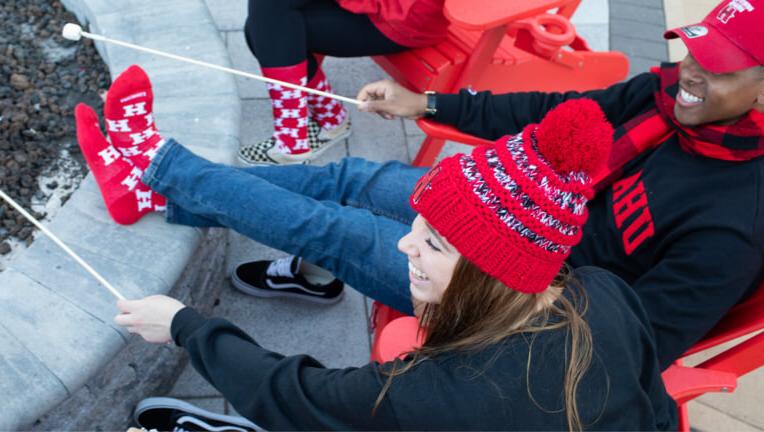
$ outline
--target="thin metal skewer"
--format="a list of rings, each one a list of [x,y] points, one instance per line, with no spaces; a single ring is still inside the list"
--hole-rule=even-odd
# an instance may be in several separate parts
[[[20,213],[60,247],[87,271],[94,277],[116,297],[121,300],[127,299],[88,264],[45,227],[41,224],[30,214],[10,197],[0,190],[0,197],[4,200]]]
[[[360,105],[361,101],[354,99],[301,86],[234,69],[213,64],[145,47],[95,34],[86,32],[77,24],[70,23],[65,25],[63,34],[65,38],[72,40],[78,40],[80,36],[95,40],[114,44],[168,58],[241,76],[283,86],[289,88],[342,101],[348,103],[356,105]],[[74,29],[76,25],[78,32]]]

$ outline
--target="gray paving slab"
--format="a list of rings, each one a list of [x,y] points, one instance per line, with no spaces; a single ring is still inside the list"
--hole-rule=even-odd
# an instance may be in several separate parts
[[[609,4],[608,0],[583,0],[580,4],[573,16],[571,21],[577,26],[581,24],[607,24],[609,20]]]
[[[291,299],[266,299],[254,298],[230,288],[223,291],[220,304],[214,311],[216,315],[226,317],[250,334],[261,346],[285,355],[309,354],[328,367],[362,366],[368,362],[369,355],[368,330],[363,296],[353,289],[347,289],[342,300],[334,305],[322,305]]]
[[[354,133],[349,139],[348,151],[350,156],[365,158],[371,160],[381,161],[396,160],[403,162],[409,162],[409,156],[405,134],[401,122],[394,120],[386,120],[376,115],[361,112],[352,107],[349,110],[352,116]]]
[[[738,379],[738,386],[734,393],[729,394],[721,393],[710,393],[698,398],[698,402],[719,411],[723,412],[727,415],[741,422],[744,422],[761,430],[764,430],[764,413],[762,413],[762,402],[761,398],[764,393],[764,369],[760,369]]]
[[[270,99],[261,99],[257,100],[244,100],[241,102],[242,106],[241,120],[240,129],[241,133],[240,137],[243,145],[253,145],[271,136],[273,132],[273,119]]]
[[[137,223],[129,226],[119,226],[110,221],[98,221],[78,209],[66,207],[61,211],[66,213],[66,217],[58,217],[48,226],[64,243],[73,248],[78,248],[111,260],[123,262],[136,269],[154,276],[171,285],[179,276],[189,258],[193,255],[198,239],[193,242],[182,236],[169,236],[166,232],[182,232],[193,233],[192,228],[172,226],[163,222],[164,215],[150,214]],[[153,232],[158,234],[163,232],[166,234],[155,238],[149,233]],[[72,222],[79,221],[87,221],[86,224]],[[157,227],[167,225],[165,230]]]
[[[242,30],[247,16],[247,2],[244,0],[204,0],[208,7],[218,29],[226,31],[237,30]]]
[[[611,9],[615,5],[623,4],[624,5],[638,5],[639,7],[657,9],[662,11],[664,6],[664,0],[610,0]]]
[[[632,38],[638,40],[643,40],[655,42],[662,42],[662,35],[665,30],[665,24],[659,23],[647,23],[628,20],[620,20],[609,27],[612,36],[617,36],[627,38]]]
[[[238,137],[239,131],[241,108],[239,104],[221,104],[218,96],[206,96],[166,97],[155,97],[155,120],[161,134],[166,137],[172,134],[213,134],[221,136]]]
[[[665,41],[638,39],[631,37],[625,37],[617,35],[612,35],[610,40],[612,45],[622,47],[621,51],[630,57],[661,58],[667,58],[667,46]]]
[[[205,380],[193,367],[189,362],[183,371],[173,387],[167,396],[183,399],[194,398],[204,398],[221,397],[220,392]]]
[[[51,406],[68,395],[67,390],[58,377],[15,336],[0,324],[0,346],[2,346],[2,356],[0,356],[0,369],[3,373],[0,383],[0,404],[6,412],[15,413],[14,417],[0,416],[0,430],[14,430],[35,420],[34,410],[29,409],[30,402],[38,403],[42,406]],[[33,401],[23,395],[34,395],[38,399]],[[11,287],[5,286],[0,291],[11,289]]]
[[[226,44],[229,56],[233,65],[232,67],[236,69],[255,74],[262,74],[261,69],[258,62],[249,49],[242,31],[226,32]],[[258,98],[268,98],[268,92],[265,83],[257,80],[243,77],[236,77],[236,81],[238,88],[240,97],[245,99]]]
[[[662,8],[658,8],[646,6],[640,1],[630,1],[632,2],[627,2],[611,4],[610,15],[611,23],[614,18],[621,20],[628,20],[652,24],[664,22],[664,12]]]
[[[383,79],[389,79],[389,76],[368,57],[358,58],[344,58],[326,57],[323,63],[323,67],[328,79],[332,85],[335,93],[341,95],[354,98],[363,86],[369,83]]]
[[[232,165],[236,163],[236,152],[240,145],[238,137],[230,136],[218,133],[202,134],[179,131],[173,134],[174,138],[188,149],[199,156],[210,161],[227,165]]]
[[[122,334],[124,338],[128,337],[126,330],[112,323],[112,318],[117,314],[116,300],[113,294],[95,281],[92,276],[88,273],[51,241],[46,238],[41,238],[36,240],[27,252],[24,259],[10,268],[23,274],[40,285],[51,287],[59,296],[87,311]],[[100,274],[126,298],[137,299],[149,295],[167,292],[171,288],[167,283],[155,276],[130,267],[119,261],[105,259],[99,254],[76,248],[74,251]]]
[[[12,334],[36,357],[40,359],[53,374],[69,389],[79,388],[91,374],[101,365],[100,360],[103,355],[115,354],[125,343],[124,339],[110,326],[94,315],[84,310],[80,304],[67,300],[52,289],[41,286],[26,276],[8,268],[3,274],[4,280],[9,282],[8,288],[0,290],[0,325]],[[17,295],[11,287],[24,287],[24,295]]]
[[[346,286],[344,298],[337,304],[328,306],[290,299],[260,299],[240,293],[231,286],[222,293],[219,306],[215,307],[215,315],[229,318],[248,332],[263,346],[286,355],[309,354],[330,367],[360,366],[367,362],[370,350],[368,341],[367,318],[363,295]],[[283,256],[283,253],[254,242],[236,233],[230,232],[227,262],[228,272],[239,262],[256,259],[272,259]]]
[[[593,51],[609,51],[609,36],[610,30],[608,24],[582,24],[576,26],[577,33],[585,39]]]
[[[758,432],[764,430],[760,428],[740,420],[720,410],[700,402],[693,401],[688,404],[688,411],[692,430],[702,432],[730,431],[741,432]]]

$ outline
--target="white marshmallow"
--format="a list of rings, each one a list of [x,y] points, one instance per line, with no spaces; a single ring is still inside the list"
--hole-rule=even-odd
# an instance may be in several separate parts
[[[62,36],[66,39],[74,41],[80,40],[82,36],[82,29],[80,25],[72,23],[67,23],[63,28],[62,32]]]

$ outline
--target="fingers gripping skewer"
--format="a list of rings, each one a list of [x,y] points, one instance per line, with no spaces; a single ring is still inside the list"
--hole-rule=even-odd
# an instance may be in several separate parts
[[[60,247],[114,295],[117,299],[125,300],[125,297],[118,291],[89,265],[45,227],[41,224],[22,207],[18,204],[10,197],[0,190],[0,197],[20,213],[27,219]]]
[[[234,69],[213,64],[156,50],[90,33],[83,31],[80,25],[72,23],[67,23],[64,27],[62,33],[63,37],[70,40],[77,41],[84,37],[94,40],[110,43],[129,48],[172,59],[233,74],[274,84],[293,89],[300,90],[305,92],[330,98],[356,105],[360,105],[361,101],[354,99],[301,86]]]

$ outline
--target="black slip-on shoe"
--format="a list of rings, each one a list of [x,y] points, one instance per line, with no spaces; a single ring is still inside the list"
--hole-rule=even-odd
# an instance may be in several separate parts
[[[252,422],[243,417],[220,414],[208,411],[181,400],[165,397],[151,397],[143,400],[136,406],[133,417],[137,425],[147,430],[182,432],[189,431],[240,432],[253,431],[264,431]]]
[[[259,297],[284,297],[299,298],[313,302],[327,304],[333,304],[342,299],[344,283],[327,271],[319,267],[304,261],[299,257],[289,256],[276,260],[252,261],[239,264],[235,269],[231,277],[232,283],[235,287],[244,293]]]

